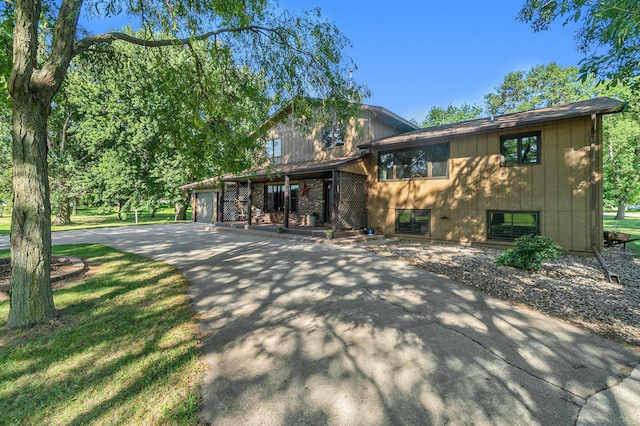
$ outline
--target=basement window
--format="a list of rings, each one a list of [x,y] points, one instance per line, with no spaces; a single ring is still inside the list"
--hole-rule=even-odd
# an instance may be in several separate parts
[[[396,212],[396,234],[405,234],[430,235],[430,210],[404,209],[398,209]]]
[[[488,211],[488,239],[510,240],[514,240],[519,236],[533,234],[539,235],[539,212],[502,211]]]

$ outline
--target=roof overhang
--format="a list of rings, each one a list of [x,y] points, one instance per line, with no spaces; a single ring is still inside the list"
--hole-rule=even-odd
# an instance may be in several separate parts
[[[338,171],[345,167],[354,163],[362,161],[369,153],[368,151],[355,156],[335,159],[273,165],[254,171],[249,171],[243,174],[222,176],[221,180],[227,182],[245,182],[249,180],[253,182],[265,182],[279,180],[286,176],[296,179],[308,179],[325,177],[334,171]]]
[[[427,143],[435,143],[442,140],[527,126],[585,117],[615,113],[623,111],[625,107],[625,103],[606,97],[602,97],[563,105],[468,121],[426,128],[398,135],[381,139],[360,145],[359,148],[378,150],[395,148],[410,147]]]

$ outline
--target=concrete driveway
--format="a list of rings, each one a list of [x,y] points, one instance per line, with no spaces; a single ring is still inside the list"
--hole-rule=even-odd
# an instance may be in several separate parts
[[[176,265],[191,282],[190,292],[194,308],[198,311],[205,339],[204,354],[210,366],[203,387],[204,408],[200,418],[208,424],[334,424],[338,425],[431,424],[526,424],[563,425],[586,424],[640,424],[640,387],[639,352],[539,313],[485,295],[463,285],[410,266],[366,252],[357,246],[332,246],[229,232],[202,231],[198,224],[185,224],[54,233],[54,243],[100,243]],[[7,248],[7,237],[1,237],[0,248]]]

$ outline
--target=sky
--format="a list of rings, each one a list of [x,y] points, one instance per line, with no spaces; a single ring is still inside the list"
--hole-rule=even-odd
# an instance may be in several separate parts
[[[397,0],[391,1],[369,0],[280,0],[280,7],[292,12],[319,7],[325,19],[334,24],[351,40],[352,47],[345,52],[357,65],[352,77],[369,88],[371,95],[364,103],[381,106],[407,119],[423,120],[432,107],[458,106],[464,103],[484,105],[484,96],[498,87],[509,72],[525,71],[534,66],[555,62],[562,66],[578,65],[582,55],[577,50],[574,35],[575,27],[563,27],[561,22],[554,23],[549,31],[535,33],[527,24],[515,20],[524,0]],[[86,28],[92,30],[96,21],[85,22]]]
[[[549,31],[536,33],[525,23],[515,20],[525,0],[397,0],[391,1],[329,0],[323,1],[287,0],[280,3],[290,10],[320,7],[326,19],[334,23],[351,40],[353,48],[346,52],[358,66],[353,78],[369,87],[372,95],[365,103],[384,107],[405,118],[422,121],[432,107],[458,106],[464,103],[484,105],[484,96],[498,87],[509,72],[525,71],[534,66],[554,62],[562,66],[578,65],[583,56],[577,50],[574,35],[575,27],[563,27],[561,22],[554,23]]]

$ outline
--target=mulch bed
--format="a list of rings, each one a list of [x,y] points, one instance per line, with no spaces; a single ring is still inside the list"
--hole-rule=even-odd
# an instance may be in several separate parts
[[[51,261],[51,267],[50,269],[52,274],[59,274],[63,272],[68,268],[72,266],[71,260],[65,257],[57,256],[52,256]],[[9,279],[10,275],[10,258],[0,258],[0,282],[2,282]]]

